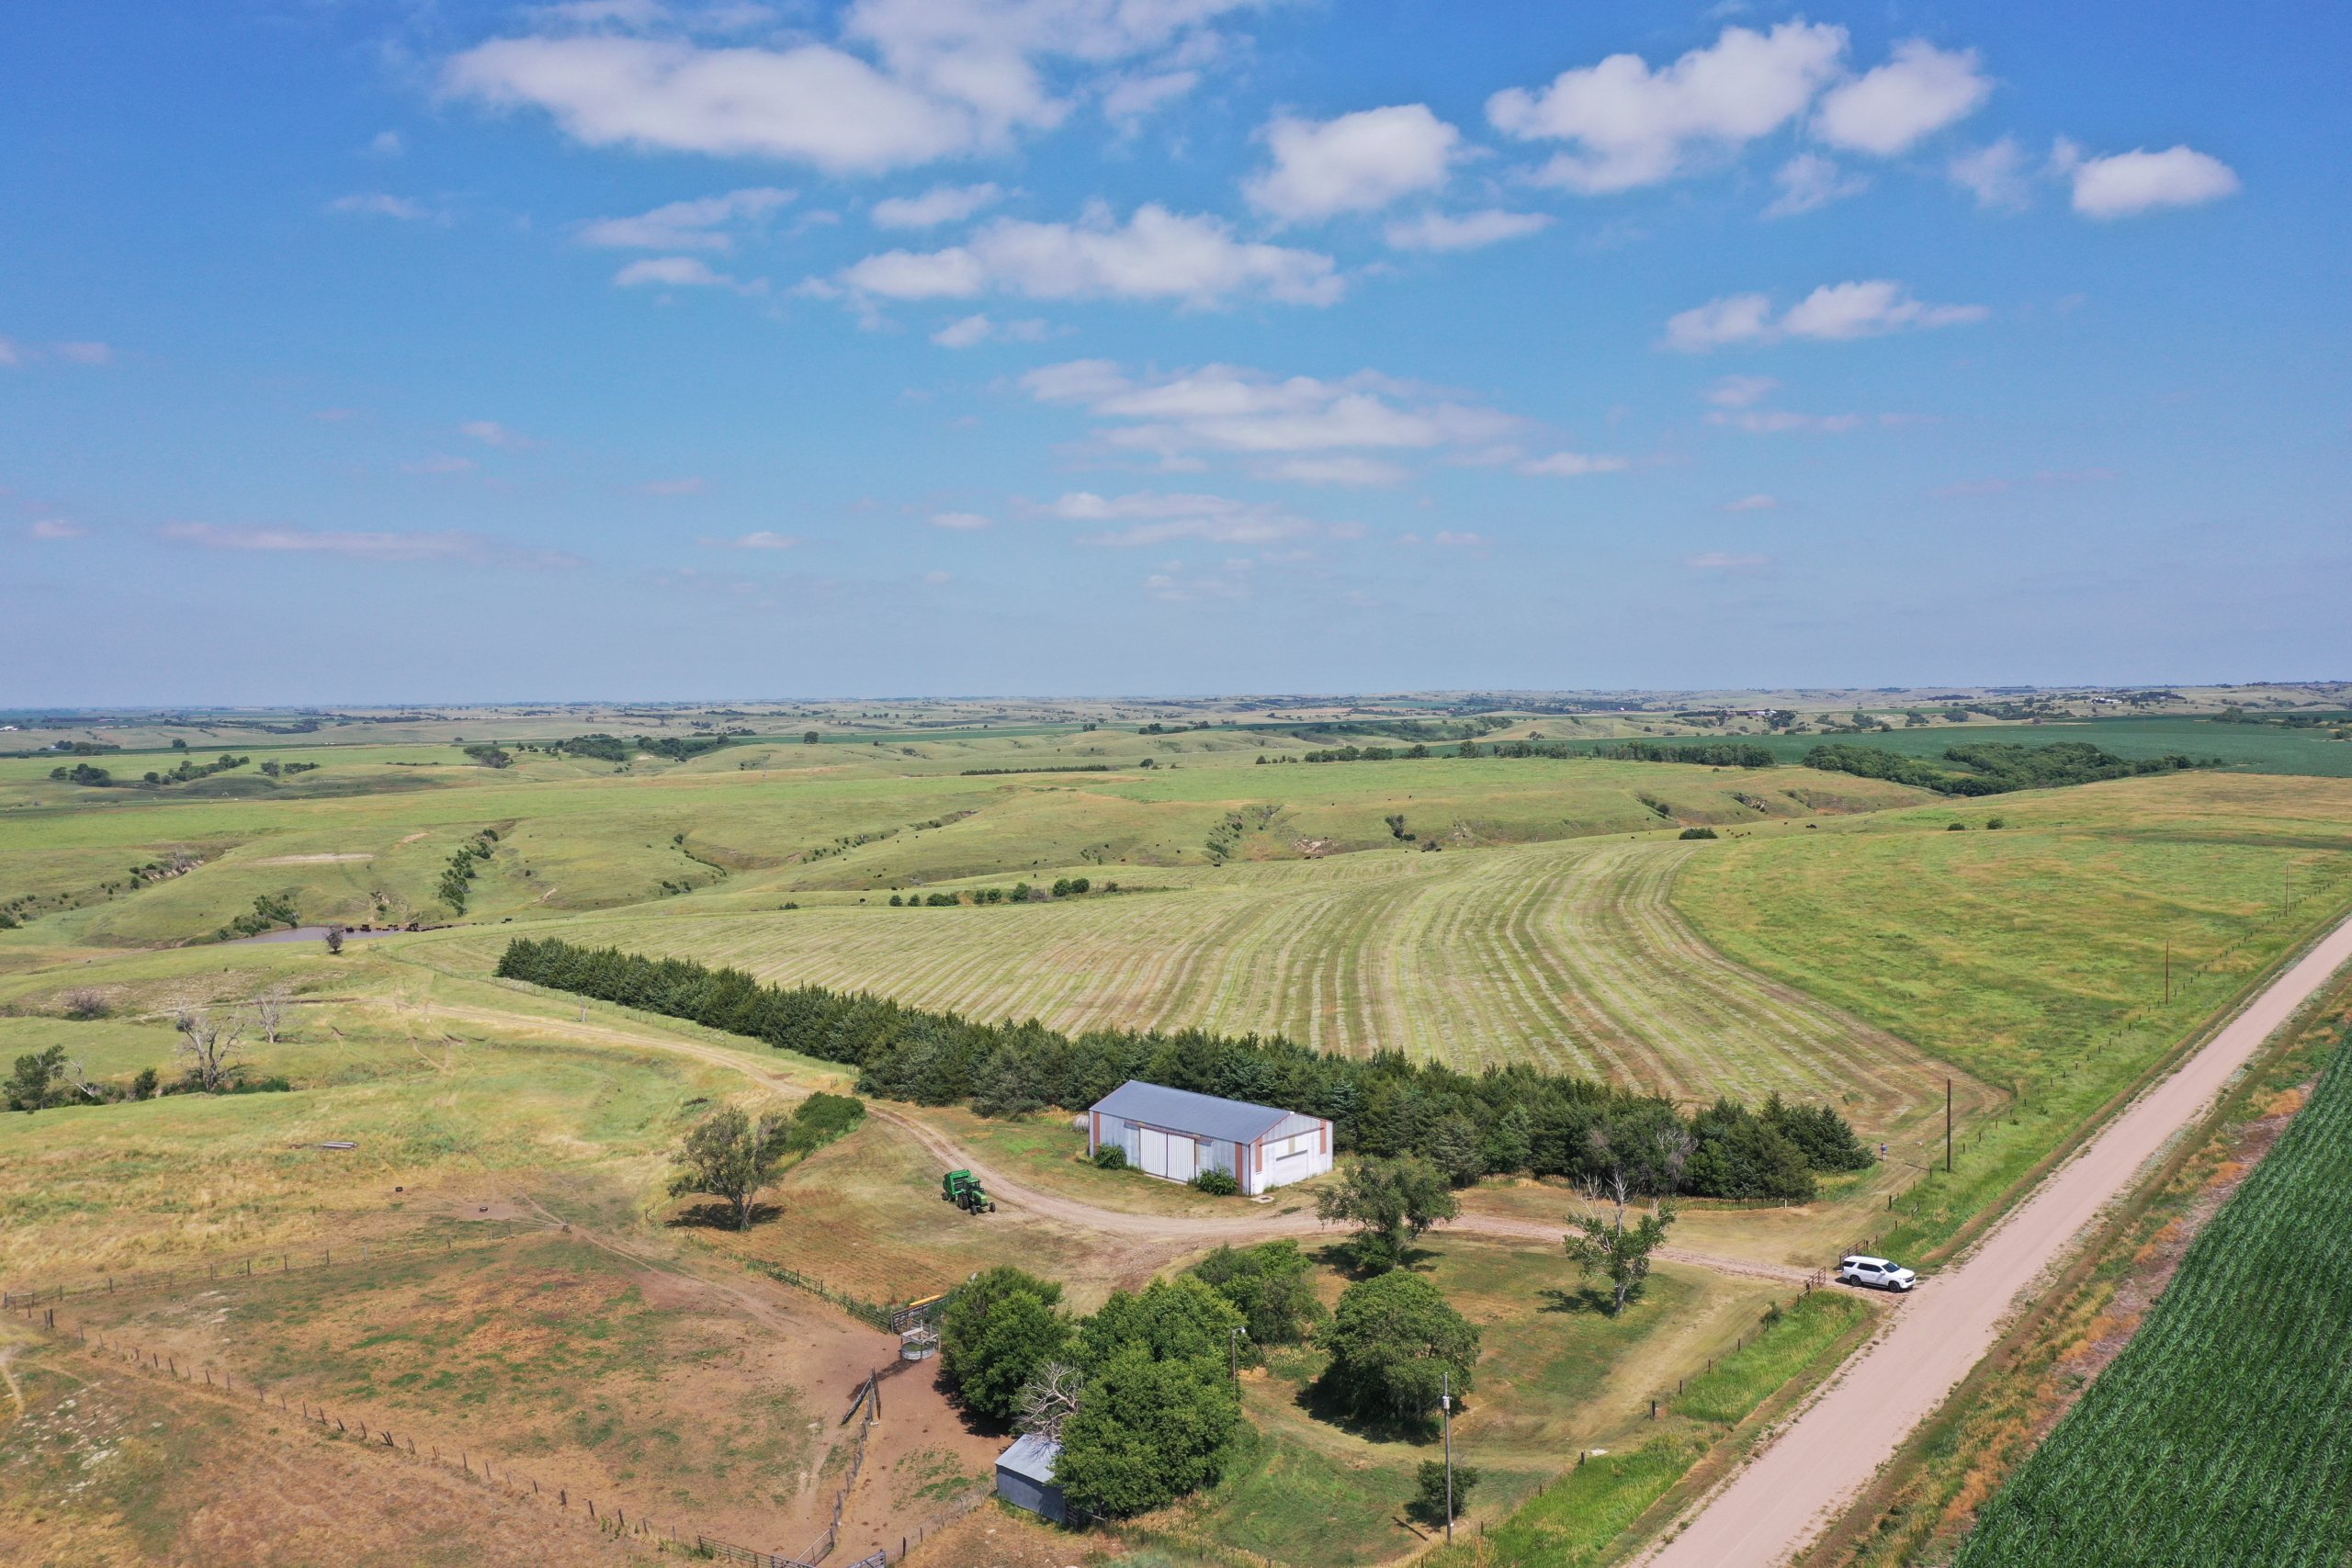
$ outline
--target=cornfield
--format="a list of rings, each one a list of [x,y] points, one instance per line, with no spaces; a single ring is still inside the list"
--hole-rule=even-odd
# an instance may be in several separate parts
[[[2340,1565],[2352,1557],[2352,1359],[2344,1333],[2352,1294],[2352,1068],[2339,1056],[2308,1108],[2196,1241],[2136,1338],[1986,1508],[1956,1568],[2023,1568],[2094,1563],[2101,1568]]]

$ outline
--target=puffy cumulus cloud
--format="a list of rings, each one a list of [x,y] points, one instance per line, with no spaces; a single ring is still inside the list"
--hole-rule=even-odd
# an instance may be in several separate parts
[[[2221,160],[2181,144],[2158,152],[2142,150],[2105,156],[2086,156],[2070,142],[2061,141],[2052,156],[2053,167],[2072,181],[2072,209],[2080,215],[2104,220],[2134,215],[2160,208],[2200,205],[2235,194],[2242,185],[2234,171]]]
[[[625,145],[726,156],[761,156],[797,161],[833,174],[876,173],[914,165],[969,150],[992,136],[970,105],[939,100],[847,52],[815,42],[781,50],[741,47],[705,48],[680,39],[596,36],[503,38],[483,42],[448,61],[442,78],[447,93],[497,107],[532,107],[547,111],[571,139],[592,146]]]
[[[1772,343],[1791,338],[1836,341],[1971,323],[1985,320],[1990,310],[1981,305],[1930,305],[1914,299],[1903,285],[1887,279],[1824,285],[1776,317],[1768,295],[1747,294],[1724,297],[1670,317],[1662,346],[1681,352],[1702,353],[1727,344]]]
[[[1262,132],[1272,153],[1272,164],[1245,183],[1244,193],[1253,206],[1281,220],[1305,222],[1382,209],[1406,196],[1442,186],[1459,148],[1460,133],[1421,104],[1362,110],[1320,122],[1285,116],[1272,121]]]
[[[444,92],[496,107],[536,107],[579,142],[794,160],[836,174],[877,174],[1005,144],[1015,132],[1060,124],[1077,101],[1048,80],[1047,67],[1065,62],[1101,80],[1078,83],[1079,95],[1136,93],[1135,82],[1156,82],[1162,98],[1192,85],[1182,68],[1216,47],[1215,20],[1256,0],[857,0],[842,14],[839,38],[757,46],[703,39],[744,30],[729,18],[774,17],[758,6],[719,6],[684,15],[648,0],[594,0],[539,10],[530,34],[488,39],[450,58],[442,70]]]
[[[1275,377],[1246,367],[1217,364],[1130,380],[1113,362],[1090,360],[1044,367],[1024,378],[1022,385],[1041,401],[1080,405],[1105,426],[1100,439],[1112,449],[1154,454],[1168,461],[1200,452],[1235,454],[1272,461],[1283,457],[1453,449],[1462,453],[1483,447],[1517,430],[1521,422],[1500,412],[1458,401],[1417,385],[1365,371],[1341,379]]]
[[[613,285],[623,288],[655,287],[724,288],[744,293],[764,292],[764,280],[745,281],[716,270],[697,257],[674,256],[645,259],[628,264],[614,274]]]
[[[701,250],[723,253],[733,249],[732,226],[762,220],[797,197],[793,191],[768,186],[742,188],[721,196],[673,202],[634,217],[598,219],[582,226],[578,236],[583,243],[599,246],[673,251]]]
[[[964,244],[929,253],[894,251],[865,258],[842,272],[838,282],[858,295],[892,299],[969,299],[990,291],[1049,299],[1170,300],[1194,308],[1214,308],[1238,297],[1319,306],[1336,302],[1345,289],[1331,257],[1312,251],[1237,240],[1228,224],[1212,217],[1178,215],[1157,204],[1146,204],[1122,224],[1104,207],[1093,207],[1076,223],[1044,223],[1003,219],[985,226]]]
[[[59,541],[85,537],[87,531],[80,525],[68,520],[60,518],[48,518],[35,521],[25,530],[31,539],[42,541]]]
[[[1455,215],[1433,211],[1389,222],[1383,232],[1387,243],[1396,250],[1445,252],[1474,249],[1539,232],[1555,221],[1549,215],[1492,209]]]
[[[2012,137],[2004,137],[1985,146],[1955,155],[1946,166],[1951,182],[1971,193],[1981,210],[2018,210],[2031,203],[2031,174],[2027,154]]]
[[[1889,61],[1824,93],[1812,127],[1815,134],[1832,146],[1883,157],[1900,154],[1926,137],[1973,114],[1989,97],[1994,85],[1984,73],[1974,51],[1940,51],[1922,39],[1897,43]]]
[[[1773,175],[1781,194],[1765,209],[1766,217],[1780,218],[1809,212],[1860,193],[1868,187],[1868,179],[1846,173],[1834,160],[1807,152],[1789,159]]]
[[[1245,502],[1214,494],[1141,492],[1112,497],[1079,491],[1066,494],[1039,511],[1042,515],[1062,521],[1117,525],[1080,536],[1079,543],[1097,547],[1140,547],[1190,539],[1227,546],[1267,547],[1327,534],[1322,525],[1274,503]]]
[[[1527,460],[1518,466],[1520,472],[1532,476],[1547,477],[1577,477],[1623,471],[1631,467],[1630,459],[1618,456],[1587,454],[1563,450],[1543,457]]]
[[[885,198],[875,203],[869,216],[876,226],[892,229],[925,229],[965,220],[1000,200],[1003,193],[993,182],[964,186],[938,186],[913,197]]]
[[[933,526],[952,531],[978,531],[993,526],[993,520],[986,515],[963,511],[947,511],[933,513],[927,521]]]
[[[1620,191],[1672,178],[1702,153],[1737,148],[1794,122],[1838,72],[1848,41],[1844,28],[1791,20],[1764,32],[1728,27],[1713,45],[1687,52],[1670,65],[1655,71],[1638,54],[1614,54],[1594,65],[1565,71],[1544,88],[1499,91],[1487,101],[1488,118],[1498,130],[1519,140],[1568,142],[1539,176],[1547,183],[1590,194]]]
[[[929,335],[933,344],[953,349],[971,348],[988,343],[1029,343],[1041,341],[1051,334],[1052,328],[1046,321],[1032,319],[996,321],[982,312],[955,320]]]

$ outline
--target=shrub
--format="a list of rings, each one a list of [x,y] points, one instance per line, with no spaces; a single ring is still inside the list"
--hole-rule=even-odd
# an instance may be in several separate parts
[[[1117,1145],[1104,1145],[1098,1147],[1091,1156],[1091,1162],[1096,1168],[1106,1170],[1125,1170],[1129,1163],[1124,1147]]]
[[[1231,1196],[1239,1193],[1239,1184],[1234,1176],[1225,1171],[1212,1168],[1199,1171],[1190,1184],[1203,1192],[1216,1196]]]
[[[1686,840],[1716,840],[1719,836],[1715,829],[1710,827],[1692,827],[1684,829],[1679,835],[1679,839]]]
[[[1442,1460],[1426,1460],[1419,1464],[1417,1478],[1417,1493],[1408,1510],[1423,1523],[1442,1527],[1447,1518],[1448,1479],[1446,1463]],[[1468,1495],[1482,1475],[1477,1468],[1458,1463],[1452,1468],[1452,1516],[1457,1519],[1466,1511]]]
[[[62,1009],[65,1018],[79,1021],[93,1021],[106,1018],[111,1009],[104,993],[93,988],[83,987],[67,991],[62,999]]]
[[[1252,1344],[1259,1346],[1303,1344],[1312,1331],[1329,1316],[1316,1295],[1311,1263],[1295,1240],[1283,1239],[1243,1249],[1223,1245],[1194,1267],[1193,1272],[1243,1314]]]
[[[786,1152],[808,1154],[847,1134],[862,1122],[867,1113],[864,1102],[854,1098],[819,1091],[808,1096],[796,1111],[784,1138]]]

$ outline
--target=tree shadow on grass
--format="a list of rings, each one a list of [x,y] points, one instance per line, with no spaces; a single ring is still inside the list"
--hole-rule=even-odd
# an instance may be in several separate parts
[[[1587,1285],[1570,1291],[1550,1288],[1542,1289],[1536,1293],[1547,1303],[1538,1310],[1549,1314],[1610,1315],[1614,1303],[1612,1292],[1607,1289]]]
[[[738,1231],[736,1207],[731,1203],[718,1199],[689,1204],[672,1215],[665,1223],[672,1227],[708,1229],[729,1232]],[[784,1211],[780,1204],[755,1202],[752,1207],[748,1224],[740,1228],[748,1229],[781,1217]]]

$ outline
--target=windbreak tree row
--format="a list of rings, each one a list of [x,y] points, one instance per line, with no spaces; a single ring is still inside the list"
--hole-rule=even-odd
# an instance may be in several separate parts
[[[1592,1181],[1621,1176],[1643,1194],[1802,1201],[1814,1195],[1816,1173],[1860,1169],[1872,1156],[1833,1107],[1785,1103],[1776,1096],[1753,1108],[1726,1099],[1687,1115],[1668,1099],[1520,1063],[1472,1075],[1391,1052],[1359,1058],[1318,1052],[1278,1036],[1100,1030],[1069,1036],[1034,1021],[990,1024],[862,993],[764,985],[745,972],[547,940],[515,939],[503,954],[497,975],[682,1019],[858,1069],[863,1093],[928,1105],[967,1103],[985,1115],[1022,1114],[1049,1106],[1082,1111],[1128,1078],[1294,1110],[1332,1121],[1339,1150],[1380,1157],[1422,1156],[1461,1185],[1485,1175],[1523,1173]]]

